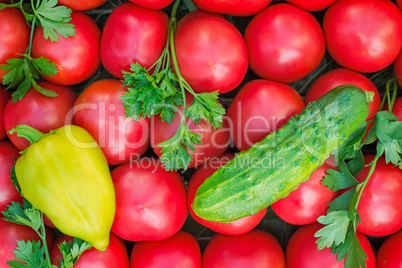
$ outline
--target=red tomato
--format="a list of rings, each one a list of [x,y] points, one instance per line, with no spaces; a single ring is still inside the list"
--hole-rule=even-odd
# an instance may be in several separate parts
[[[130,268],[141,268],[145,267],[152,268],[169,268],[174,267],[193,268],[197,268],[201,267],[201,254],[199,245],[196,239],[188,233],[180,231],[172,237],[163,240],[155,241],[143,241],[135,243],[131,255]]]
[[[120,5],[111,13],[103,29],[101,44],[101,61],[106,70],[117,77],[123,78],[122,70],[129,71],[131,63],[137,62],[147,69],[151,67],[158,59],[166,46],[167,38],[167,33],[169,20],[167,16],[163,11],[157,10],[149,10],[135,5],[128,2]]]
[[[139,6],[149,9],[161,9],[166,7],[172,3],[174,1],[172,0],[131,0],[129,1]]]
[[[71,9],[75,11],[81,11],[93,9],[100,6],[101,5],[107,1],[108,0],[58,0],[58,5],[62,5],[66,6]]]
[[[191,132],[201,135],[202,144],[196,144],[195,147],[196,152],[189,150],[190,154],[193,158],[189,167],[193,167],[198,166],[210,159],[210,158],[219,156],[226,151],[230,143],[230,137],[229,130],[226,118],[224,118],[222,128],[214,129],[210,123],[202,118],[198,124],[188,119],[187,123]],[[171,138],[176,132],[178,130],[183,110],[183,106],[179,106],[179,111],[176,115],[171,124],[165,121],[163,122],[159,116],[155,116],[151,117],[150,138],[152,147],[155,153],[160,157],[162,148],[158,144]],[[187,107],[194,99],[193,95],[186,93]]]
[[[13,251],[17,248],[17,240],[32,241],[41,241],[41,245],[43,244],[36,232],[30,227],[17,224],[6,221],[0,218],[0,268],[9,268],[10,266],[6,264],[6,262],[15,259]],[[52,233],[46,229],[46,238],[47,244],[49,248],[53,245],[53,240]]]
[[[272,204],[272,208],[279,217],[285,221],[292,224],[302,225],[314,223],[319,216],[325,215],[328,208],[328,203],[337,197],[337,193],[330,190],[320,183],[325,176],[327,169],[334,168],[330,165],[325,163],[312,173],[307,181],[303,183],[286,197]]]
[[[376,167],[363,192],[358,207],[358,211],[362,222],[357,225],[357,230],[365,234],[373,236],[384,236],[393,234],[402,228],[402,207],[399,202],[402,191],[402,170],[397,167],[393,167],[392,163],[386,164],[384,156],[379,158]],[[367,176],[370,168],[369,166],[364,168],[355,178],[359,181],[363,181]],[[374,159],[374,155],[365,155],[365,164],[369,164]]]
[[[189,84],[195,92],[212,92],[218,90],[220,94],[225,93],[234,89],[239,85],[245,76],[248,66],[247,50],[244,39],[238,29],[226,20],[223,16],[199,10],[190,13],[181,19],[178,23],[175,34],[175,47],[178,66],[183,77]]]
[[[311,12],[323,10],[327,8],[331,5],[338,0],[287,0],[285,1],[296,6],[298,6],[298,7]]]
[[[100,146],[109,164],[114,165],[125,163],[137,158],[145,152],[149,146],[149,119],[145,119],[136,121],[130,118],[125,118],[125,111],[119,98],[123,94],[127,91],[127,88],[122,86],[122,81],[115,79],[103,79],[95,82],[85,89],[75,102],[74,107],[74,119],[77,125],[83,127],[93,136]]]
[[[377,256],[377,268],[398,268],[402,267],[402,229],[388,238],[383,242],[378,251]]]
[[[317,238],[313,236],[317,231],[323,227],[323,226],[317,223],[303,226],[294,233],[288,242],[286,250],[286,258],[287,268],[344,268],[344,260],[340,261],[336,261],[336,255],[331,253],[331,249],[327,248],[320,250],[318,250],[316,242]],[[362,234],[358,232],[357,237],[364,251],[368,257],[366,268],[376,268],[376,261],[374,253],[369,240]]]
[[[400,9],[402,9],[402,0],[396,0],[396,2]]]
[[[3,121],[3,116],[5,107],[11,95],[10,91],[6,91],[4,87],[0,85],[0,140],[2,140],[7,137],[6,130],[5,132]]]
[[[264,8],[270,4],[272,0],[256,0],[252,1],[244,0],[193,0],[193,3],[199,8],[203,10],[216,13],[229,15],[236,16],[249,16],[254,15],[261,11]]]
[[[71,15],[71,23],[75,25],[76,33],[73,37],[66,38],[60,37],[58,42],[53,42],[49,39],[45,39],[43,35],[43,30],[40,26],[35,29],[34,38],[32,48],[32,57],[44,57],[55,63],[59,71],[58,73],[52,76],[43,76],[44,79],[57,84],[66,85],[73,85],[82,82],[90,77],[97,71],[100,64],[100,56],[99,52],[101,33],[95,22],[87,14],[75,11]]]
[[[141,241],[146,240],[151,241],[165,239],[171,237],[179,231],[185,222],[188,213],[186,199],[186,190],[182,179],[179,173],[166,171],[159,160],[148,158],[143,158],[119,166],[111,172],[116,194],[116,212],[112,230],[117,235],[125,240],[136,241]]]
[[[394,72],[397,80],[400,86],[402,86],[402,49],[398,56],[394,62]]]
[[[15,103],[14,104],[10,98],[5,108],[3,117],[4,127],[7,132],[15,126],[22,124],[26,124],[35,128],[44,133],[47,133],[66,124],[71,124],[72,120],[72,115],[70,112],[77,97],[76,93],[69,87],[57,85],[44,81],[38,83],[41,87],[53,90],[59,96],[55,97],[46,97],[31,87],[23,99]],[[15,134],[7,134],[12,143],[21,151],[27,148],[31,144],[25,138],[19,137]]]
[[[280,82],[287,83],[296,81],[306,76],[316,68],[324,57],[325,49],[325,45],[324,36],[320,25],[313,15],[306,11],[292,5],[284,3],[280,3],[268,7],[253,18],[247,26],[244,36],[248,51],[250,69],[259,76],[263,78]]]
[[[199,223],[217,232],[222,234],[233,235],[239,235],[244,234],[250,231],[257,226],[257,224],[261,221],[265,214],[267,209],[266,208],[253,215],[239,219],[235,221],[228,223],[224,223],[208,221],[196,216],[191,206],[195,196],[195,194],[200,185],[204,182],[206,178],[210,176],[214,172],[221,166],[225,164],[235,156],[231,153],[226,153],[218,157],[213,158],[203,165],[198,168],[192,175],[187,187],[187,200],[188,208],[192,217]]]
[[[392,63],[396,58],[402,46],[402,15],[397,6],[390,1],[378,0],[339,0],[332,5],[326,12],[324,17],[323,24],[324,34],[326,39],[328,51],[334,60],[344,67],[352,69],[361,72],[373,72],[381,70]]]
[[[26,50],[29,44],[30,34],[30,29],[27,24],[25,18],[19,9],[15,8],[5,8],[0,11],[0,64],[6,64],[8,59],[15,58],[19,58],[22,57],[14,53],[25,53]],[[0,84],[3,80],[3,77],[6,72],[0,69]]]
[[[277,240],[270,234],[261,230],[255,229],[246,234],[235,236],[231,236],[220,234],[214,235],[207,246],[202,257],[202,267],[207,268],[211,267],[228,268],[260,267],[263,268],[286,268],[283,250]]]
[[[0,211],[4,211],[7,205],[11,205],[11,201],[16,201],[22,203],[23,200],[19,193],[13,185],[10,176],[10,172],[11,168],[14,164],[14,158],[19,158],[19,151],[11,142],[7,141],[0,141]]]
[[[104,251],[100,251],[94,248],[87,250],[79,257],[78,261],[74,264],[74,268],[109,268],[113,267],[124,268],[129,268],[129,259],[127,249],[125,244],[123,240],[112,233],[110,233],[110,238],[108,248]],[[69,242],[73,240],[73,237],[62,234],[54,243],[50,250],[50,256],[52,260],[52,264],[58,266],[60,262],[60,258],[62,257],[60,250],[58,246],[64,241]]]
[[[231,126],[231,136],[237,148],[242,151],[248,149],[253,144],[263,139],[266,135],[275,130],[285,123],[292,116],[298,113],[304,108],[304,104],[300,95],[292,88],[285,84],[261,79],[248,82],[237,94],[229,106],[227,112]]]
[[[376,87],[373,82],[364,75],[354,71],[342,68],[338,68],[330,71],[324,74],[314,81],[306,93],[304,100],[305,104],[316,100],[323,95],[332,89],[338,86],[348,84],[356,85],[365,91],[370,91],[374,93],[374,97],[373,102],[369,103],[369,114],[367,120],[373,119],[376,112],[378,112],[381,104],[381,98],[379,93]]]

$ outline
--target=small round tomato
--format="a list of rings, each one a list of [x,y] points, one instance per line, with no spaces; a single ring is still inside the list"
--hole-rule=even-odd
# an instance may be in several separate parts
[[[64,85],[73,85],[84,81],[93,75],[97,71],[100,64],[100,56],[99,52],[101,33],[98,27],[89,15],[74,10],[71,15],[71,19],[70,23],[74,24],[76,33],[73,37],[65,38],[59,36],[59,42],[53,42],[49,39],[45,39],[43,35],[43,29],[38,26],[35,30],[32,48],[32,56],[36,58],[39,57],[44,57],[55,63],[59,72],[51,76],[44,75],[43,78],[54,83]]]
[[[5,107],[11,95],[10,91],[6,91],[4,87],[0,85],[0,140],[2,140],[7,137],[6,130],[5,132],[3,121],[3,116]]]
[[[244,85],[234,98],[228,108],[227,114],[229,119],[231,131],[231,136],[237,148],[242,151],[248,149],[253,144],[261,140],[271,132],[277,129],[286,122],[292,116],[298,113],[304,108],[304,104],[300,95],[291,87],[285,84],[260,79],[251,81]]]
[[[179,21],[175,33],[174,40],[178,66],[181,74],[196,93],[217,91],[221,94],[235,89],[242,81],[246,74],[248,66],[247,50],[245,42],[241,34],[237,28],[220,15],[199,10],[188,14]]]
[[[369,180],[363,192],[358,206],[358,210],[361,221],[357,226],[357,230],[365,234],[373,236],[384,236],[393,234],[402,228],[402,207],[399,202],[402,191],[402,170],[390,163],[385,163],[385,157],[380,157],[374,171]],[[359,181],[363,181],[367,176],[371,166],[365,166],[362,170],[355,178]],[[374,155],[365,155],[365,165],[371,163],[374,158]]]
[[[347,84],[351,84],[359,87],[365,91],[370,91],[374,93],[373,101],[369,105],[369,114],[367,120],[373,119],[376,112],[378,112],[381,104],[381,98],[379,93],[376,87],[373,82],[364,75],[354,71],[343,68],[339,68],[330,71],[322,75],[317,79],[314,82],[310,87],[306,93],[304,100],[305,104],[316,100],[323,95],[332,89],[338,86]]]
[[[142,119],[135,121],[133,119],[125,117],[125,113],[120,96],[127,91],[127,87],[123,87],[121,81],[116,79],[103,79],[93,83],[81,93],[75,102],[74,107],[74,117],[75,123],[88,131],[98,143],[110,165],[115,165],[125,163],[137,158],[143,154],[149,146],[149,119]]]
[[[100,6],[106,2],[108,0],[58,0],[58,5],[62,5],[66,6],[71,9],[75,11],[83,11],[93,9]]]
[[[245,217],[229,223],[214,222],[205,220],[197,216],[194,212],[191,206],[195,196],[195,194],[200,185],[221,166],[225,164],[235,156],[231,153],[226,153],[218,157],[213,158],[197,169],[192,175],[187,187],[187,202],[190,213],[194,220],[212,230],[222,234],[233,235],[239,235],[244,234],[254,229],[264,216],[266,212],[266,208],[260,211],[253,215]]]
[[[170,5],[173,1],[174,0],[131,0],[129,1],[135,4],[144,8],[158,10],[158,9],[162,9]]]
[[[325,214],[328,208],[328,204],[337,196],[337,191],[333,192],[320,183],[326,174],[326,170],[333,167],[325,162],[324,164],[315,170],[310,176],[308,180],[300,185],[297,189],[293,191],[286,197],[272,204],[272,208],[279,217],[285,221],[292,224],[302,225],[314,223],[318,217]]]
[[[402,86],[402,51],[401,51],[396,59],[395,58],[394,65],[394,70],[395,76],[400,86]]]
[[[64,125],[72,123],[72,115],[70,111],[73,107],[74,102],[77,97],[77,95],[72,88],[54,84],[44,81],[38,83],[41,87],[52,90],[59,96],[55,97],[48,97],[41,94],[32,87],[30,88],[22,100],[20,100],[15,103],[10,99],[5,107],[3,117],[4,127],[7,132],[13,127],[21,124],[25,124],[33,127],[44,133],[47,133]],[[28,140],[21,137],[17,137],[17,133],[7,134],[12,143],[21,151],[27,148],[30,144]]]
[[[155,241],[144,241],[136,242],[132,250],[130,261],[130,268],[139,268],[146,267],[165,268],[177,267],[190,268],[201,268],[201,256],[200,247],[196,239],[188,233],[180,231],[172,237],[166,239]]]
[[[210,123],[202,118],[198,124],[189,119],[187,121],[190,131],[200,135],[202,144],[195,144],[195,154],[192,150],[188,150],[192,158],[189,167],[193,167],[198,166],[210,159],[210,158],[218,156],[225,152],[230,143],[230,138],[229,129],[226,118],[223,118],[222,128],[214,129]],[[179,127],[183,111],[183,106],[180,106],[178,112],[172,122],[170,123],[161,120],[159,115],[151,117],[150,138],[152,148],[158,157],[161,157],[162,153],[162,147],[158,146],[158,144],[173,137]],[[186,102],[187,108],[194,99],[193,95],[186,93]]]
[[[40,238],[36,232],[30,227],[6,221],[1,218],[0,219],[0,267],[3,268],[11,267],[5,262],[16,259],[13,251],[17,248],[17,241],[21,240],[28,241],[40,241],[42,246]],[[52,234],[46,227],[46,239],[49,249],[53,243],[53,239]]]
[[[30,30],[24,16],[19,9],[15,8],[5,8],[0,10],[0,64],[6,64],[8,59],[15,58],[22,58],[15,53],[25,53],[26,50],[29,44],[30,34]],[[7,72],[0,69],[0,84],[3,80],[3,76]]]
[[[237,236],[231,236],[220,234],[215,234],[207,246],[202,257],[202,268],[217,267],[226,268],[263,267],[286,268],[284,254],[281,246],[274,236],[262,230],[254,229],[248,233]]]
[[[255,15],[270,4],[272,0],[256,0],[252,1],[244,0],[193,0],[194,4],[199,8],[206,11],[222,14],[236,16],[248,16]]]
[[[169,20],[167,16],[163,11],[157,10],[149,10],[135,5],[127,1],[115,8],[108,18],[103,30],[100,49],[101,61],[106,70],[113,75],[119,78],[123,78],[122,70],[129,71],[131,63],[138,63],[146,69],[150,68],[158,59],[166,46],[167,38],[167,33]]]
[[[336,62],[344,67],[352,69],[361,72],[373,72],[381,70],[391,64],[396,58],[402,46],[402,13],[395,4],[390,1],[378,0],[339,0],[326,10],[323,22],[323,28],[328,50],[329,53]]]
[[[285,1],[291,4],[292,4],[310,12],[320,11],[325,9],[329,7],[331,5],[338,0],[287,0]]]
[[[185,222],[188,213],[186,199],[186,191],[184,183],[179,173],[166,171],[158,159],[143,158],[119,166],[111,171],[116,195],[116,211],[114,221],[112,227],[112,231],[121,238],[131,241],[142,241],[146,240],[151,241],[165,239],[171,237],[179,231]]]
[[[284,3],[279,3],[268,7],[254,17],[247,26],[244,36],[246,42],[251,70],[259,76],[266,79],[286,83],[294,82],[306,76],[316,68],[324,57],[325,49],[325,45],[324,36],[320,25],[313,15],[306,11],[292,5]]]
[[[286,260],[287,268],[344,268],[344,260],[337,261],[337,256],[331,253],[331,249],[326,248],[319,250],[316,243],[317,239],[314,234],[324,226],[317,223],[307,225],[303,226],[294,233],[288,242],[286,249]],[[368,258],[366,261],[366,268],[376,268],[376,261],[374,253],[370,243],[366,236],[358,232],[357,233],[357,237],[362,247]]]
[[[381,245],[378,251],[377,256],[377,268],[393,268],[402,267],[402,230],[401,230],[386,239]]]
[[[110,233],[109,244],[105,251],[101,251],[94,248],[84,251],[77,261],[74,265],[74,268],[109,268],[113,267],[124,268],[129,268],[129,259],[127,249],[125,244],[123,240],[112,233]],[[73,237],[62,234],[54,243],[50,250],[50,255],[53,265],[59,266],[60,260],[62,256],[59,247],[60,243],[73,241]]]
[[[11,205],[11,201],[16,201],[22,203],[22,198],[19,193],[14,186],[10,178],[10,172],[11,168],[14,164],[14,158],[16,159],[20,157],[19,151],[10,141],[4,140],[6,141],[0,141],[0,211],[4,211],[7,205]]]

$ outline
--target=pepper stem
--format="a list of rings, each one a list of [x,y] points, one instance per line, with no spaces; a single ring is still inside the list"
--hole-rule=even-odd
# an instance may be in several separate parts
[[[18,137],[22,137],[26,139],[32,144],[37,142],[42,138],[47,135],[32,127],[27,125],[18,125],[14,127],[7,133],[11,134],[16,133]]]

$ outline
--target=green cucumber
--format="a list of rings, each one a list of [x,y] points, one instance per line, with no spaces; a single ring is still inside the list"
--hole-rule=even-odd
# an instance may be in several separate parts
[[[331,153],[335,150],[356,130],[362,125],[366,119],[369,111],[368,104],[372,98],[371,92],[366,92],[353,85],[343,85],[330,91],[314,102],[310,103],[298,114],[290,118],[287,123],[276,131],[269,134],[261,141],[255,144],[249,149],[240,153],[225,165],[221,167],[208,178],[204,182],[197,191],[192,206],[196,215],[209,221],[230,222],[254,214],[280,199],[285,197],[302,183],[308,179],[311,173],[324,163]]]

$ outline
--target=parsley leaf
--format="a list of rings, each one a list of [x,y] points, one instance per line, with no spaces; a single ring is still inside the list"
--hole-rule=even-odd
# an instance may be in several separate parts
[[[359,182],[357,181],[351,173],[348,166],[344,160],[340,160],[337,165],[337,167],[339,171],[333,169],[329,169],[327,170],[327,174],[324,178],[321,183],[324,185],[326,185],[328,189],[332,189],[334,191],[338,191],[338,190],[347,188],[352,186],[356,186]]]
[[[57,6],[57,0],[42,0],[41,5],[35,10],[34,8],[34,13],[38,19],[37,23],[40,26],[42,26],[45,39],[49,39],[53,42],[58,42],[59,38],[58,34],[63,37],[67,38],[75,35],[74,25],[70,23],[72,10],[64,6]]]
[[[345,238],[348,231],[349,223],[350,225],[350,220],[348,216],[348,211],[333,211],[324,216],[321,216],[316,220],[320,223],[326,225],[326,226],[317,231],[314,236],[319,237],[316,242],[318,245],[318,249],[322,249],[326,247],[328,248],[339,245],[345,242]]]
[[[65,242],[67,241],[65,241],[59,245],[58,246],[61,252],[62,256],[59,267],[62,268],[72,268],[74,264],[78,261],[79,256],[86,250],[91,248],[92,246],[88,243],[78,238],[74,238],[73,241]]]
[[[22,99],[31,87],[32,86],[38,91],[42,94],[49,97],[56,97],[57,95],[54,91],[40,87],[35,80],[39,79],[39,74],[49,75],[53,75],[57,73],[58,69],[56,68],[56,64],[42,57],[38,58],[32,58],[26,54],[21,54],[22,58],[13,58],[8,60],[6,64],[0,65],[1,70],[8,71],[3,77],[3,83],[4,85],[8,84],[7,89],[13,88],[18,86],[16,90],[12,94],[12,101],[15,102]]]
[[[138,63],[133,63],[130,68],[131,72],[123,71],[124,77],[123,86],[128,86],[128,91],[120,97],[123,103],[126,117],[130,117],[136,120],[147,117],[149,118],[153,115],[160,114],[162,120],[171,123],[177,112],[179,111],[178,106],[183,105],[183,98],[180,91],[178,89],[178,83],[177,78],[171,70],[163,70],[156,74],[150,75],[147,70]]]
[[[24,198],[23,204],[17,203],[19,202],[12,201],[11,205],[6,206],[6,210],[1,213],[5,216],[3,219],[12,222],[19,224],[29,226],[37,232],[41,226],[42,219],[42,215],[40,211],[34,207],[33,207],[31,203]]]
[[[10,267],[15,268],[47,268],[47,266],[44,258],[45,250],[41,245],[40,241],[28,241],[26,242],[21,240],[17,242],[17,248],[14,252],[16,259],[11,261],[6,262]]]
[[[358,239],[352,228],[349,228],[346,238],[344,242],[338,246],[332,249],[332,253],[334,254],[338,253],[337,258],[338,261],[345,259],[344,268],[353,267],[366,267],[366,262],[367,256],[360,244]]]
[[[341,211],[348,210],[351,203],[352,198],[354,195],[357,189],[353,188],[351,189],[339,196],[333,200],[328,204],[329,208],[327,211],[327,213],[329,213],[333,211]]]
[[[216,129],[222,127],[223,115],[225,114],[225,110],[222,105],[218,101],[218,91],[213,92],[205,92],[195,95],[194,101],[188,107],[187,111],[189,118],[196,123],[199,123],[201,117],[210,122],[212,126]]]

